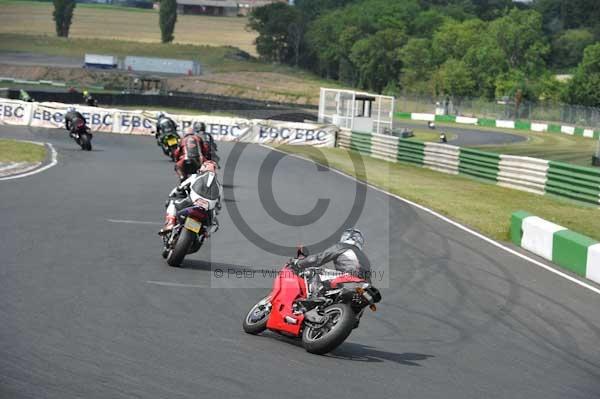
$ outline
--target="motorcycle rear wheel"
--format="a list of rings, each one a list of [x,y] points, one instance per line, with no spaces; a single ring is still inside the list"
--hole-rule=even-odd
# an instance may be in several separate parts
[[[169,251],[166,259],[169,266],[176,267],[180,266],[188,252],[195,238],[194,233],[183,227],[175,244],[174,248]]]
[[[176,148],[177,150],[177,146],[175,145],[173,146],[171,146],[169,150],[169,155],[170,157],[172,162],[176,162],[175,153]]]
[[[260,300],[257,304],[253,306],[247,314],[244,320],[243,324],[243,328],[246,333],[255,335],[261,333],[267,329],[267,323],[269,318],[270,312],[265,309],[259,308],[262,306],[266,306],[270,298],[267,296]],[[255,320],[251,317],[256,315],[261,319]],[[262,314],[258,315],[257,310],[258,312],[262,311]]]
[[[91,139],[89,135],[86,133],[81,133],[79,139],[81,148],[86,151],[91,151],[92,147],[91,143]]]
[[[324,314],[328,316],[330,320],[322,326],[318,328],[307,326],[303,329],[302,342],[304,347],[307,352],[321,355],[330,352],[343,343],[352,331],[355,323],[355,316],[353,310],[349,305],[342,303],[330,305],[324,309]]]

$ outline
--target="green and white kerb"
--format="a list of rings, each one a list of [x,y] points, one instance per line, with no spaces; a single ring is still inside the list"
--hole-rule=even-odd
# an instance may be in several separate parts
[[[600,284],[600,242],[538,217],[522,211],[512,213],[511,224],[511,239],[515,244],[572,272]]]

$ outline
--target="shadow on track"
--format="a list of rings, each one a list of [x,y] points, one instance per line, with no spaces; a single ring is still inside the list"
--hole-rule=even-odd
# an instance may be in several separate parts
[[[422,367],[422,365],[416,362],[435,357],[432,355],[406,352],[408,353],[397,353],[379,350],[369,346],[355,343],[348,342],[343,344],[327,356],[338,359],[342,359],[354,361],[371,362],[378,362],[389,361],[408,366],[418,367]]]
[[[345,342],[332,352],[323,356],[335,359],[360,362],[375,363],[379,363],[387,361],[393,362],[401,365],[415,367],[423,367],[417,362],[436,357],[428,354],[414,353],[409,352],[403,353],[397,353],[379,350],[370,346],[351,342]],[[288,337],[267,330],[261,337],[273,339],[292,345],[302,349],[302,344],[300,339]]]

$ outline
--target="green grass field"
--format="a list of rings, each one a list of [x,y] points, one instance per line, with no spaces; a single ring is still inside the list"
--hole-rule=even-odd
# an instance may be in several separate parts
[[[134,40],[140,42],[160,42],[160,31],[158,21],[158,11],[127,7],[85,4],[77,4],[70,33],[71,38],[86,38]],[[247,19],[236,17],[220,17],[185,15],[178,15],[175,31],[175,43],[217,46],[231,46],[239,48],[251,54],[256,54],[254,43],[256,33],[246,29]],[[0,33],[18,33],[32,35],[55,35],[55,29],[52,17],[53,6],[51,2],[39,2],[0,0]]]
[[[10,139],[0,139],[0,162],[39,162],[43,161],[46,155],[46,150],[44,146],[34,144]]]
[[[466,177],[446,174],[406,164],[385,162],[374,158],[364,157],[365,171],[355,172],[347,151],[342,149],[319,149],[301,146],[283,146],[277,147],[287,152],[298,154],[322,163],[326,159],[329,165],[334,168],[359,178],[393,193],[432,209],[497,240],[508,241],[510,218],[512,211],[524,210],[578,232],[600,240],[600,224],[596,222],[600,216],[600,209],[553,197],[542,196],[485,183]]]

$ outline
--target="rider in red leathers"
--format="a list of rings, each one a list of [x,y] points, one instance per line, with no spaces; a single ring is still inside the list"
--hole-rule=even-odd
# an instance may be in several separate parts
[[[201,137],[197,136],[192,130],[184,135],[180,142],[179,148],[175,149],[175,158],[177,159],[175,169],[181,181],[185,180],[189,175],[194,173],[201,167],[203,162],[207,159],[209,159],[208,149],[205,145]]]

